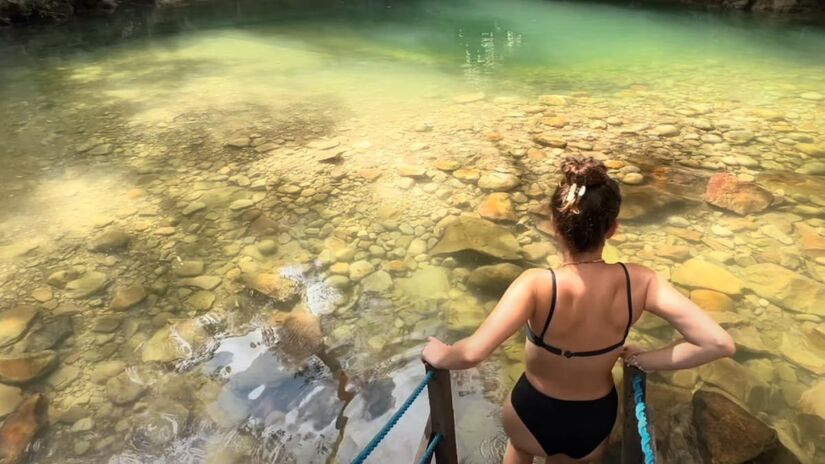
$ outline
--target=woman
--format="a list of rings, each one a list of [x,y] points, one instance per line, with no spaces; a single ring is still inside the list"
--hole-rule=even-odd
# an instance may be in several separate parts
[[[503,462],[531,464],[534,456],[546,456],[546,463],[588,462],[598,459],[605,451],[608,437],[616,419],[618,401],[611,370],[618,358],[647,372],[691,368],[734,353],[734,343],[730,336],[697,306],[654,272],[640,265],[606,264],[601,258],[605,241],[615,233],[621,198],[618,184],[608,176],[606,167],[596,159],[568,159],[562,165],[563,179],[551,198],[553,223],[563,250],[564,262],[557,270],[531,269],[524,272],[512,283],[493,311],[473,335],[450,346],[432,337],[422,352],[423,359],[434,367],[446,369],[465,369],[477,365],[520,328],[526,325],[525,372],[518,381],[503,408],[502,421],[509,440]],[[629,329],[645,310],[666,319],[684,338],[660,349],[645,352],[630,346],[623,348]]]

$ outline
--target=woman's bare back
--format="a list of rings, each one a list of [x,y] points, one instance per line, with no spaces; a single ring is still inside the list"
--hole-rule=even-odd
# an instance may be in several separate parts
[[[627,281],[620,265],[614,264],[592,263],[583,265],[564,267],[556,271],[556,307],[543,341],[561,349],[576,352],[599,350],[623,341],[628,323]],[[524,349],[527,377],[535,387],[546,395],[565,400],[585,400],[602,397],[613,388],[611,370],[621,352],[619,347],[607,353],[594,356],[561,357],[529,341]],[[536,298],[536,308],[528,323],[531,329],[537,336],[541,333],[550,311],[553,292],[552,274],[548,269],[546,279],[537,279]],[[630,281],[632,309],[631,325],[641,316],[647,286],[646,269],[627,264]]]

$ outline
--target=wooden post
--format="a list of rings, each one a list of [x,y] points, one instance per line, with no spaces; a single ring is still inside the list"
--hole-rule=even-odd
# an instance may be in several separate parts
[[[641,375],[643,380],[642,385],[643,392],[645,391],[646,383],[646,376],[643,372],[636,368],[623,363],[623,382],[622,403],[623,407],[621,464],[640,464],[644,462],[643,454],[641,448],[641,440],[638,432],[632,383],[633,379],[636,375]]]
[[[433,371],[435,374],[428,386],[428,392],[430,412],[430,424],[431,428],[430,439],[440,432],[444,437],[435,451],[436,464],[458,464],[457,453],[454,415],[451,388],[450,371],[435,369],[425,364],[427,371]]]

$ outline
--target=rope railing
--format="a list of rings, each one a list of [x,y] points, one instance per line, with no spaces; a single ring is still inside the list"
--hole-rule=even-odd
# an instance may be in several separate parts
[[[646,377],[645,373],[631,366],[624,365],[624,381],[623,406],[624,410],[622,454],[621,459],[622,464],[656,464],[656,457],[655,441],[651,430],[651,423],[649,419],[646,401]]]
[[[442,433],[437,433],[432,439],[429,443],[426,449],[419,460],[418,459],[417,464],[429,464],[436,449],[439,444],[440,444],[444,437]]]
[[[388,421],[361,451],[352,462],[352,464],[363,464],[370,455],[398,422],[421,393],[434,376],[434,371],[429,371],[408,397],[402,405],[391,417]]]
[[[427,373],[398,409],[353,460],[351,464],[363,464],[400,420],[419,396],[429,384],[430,416],[424,435],[427,445],[416,458],[417,464],[429,464],[434,454],[439,464],[452,464],[457,463],[451,395],[449,371],[434,370],[427,366]],[[442,443],[448,446],[439,448]]]
[[[640,375],[634,375],[632,382],[633,390],[633,396],[635,404],[635,414],[637,421],[637,428],[640,439],[640,444],[644,459],[644,464],[655,464],[655,455],[653,449],[653,441],[650,433],[648,429],[649,425],[646,412],[646,407],[644,393],[644,378]]]

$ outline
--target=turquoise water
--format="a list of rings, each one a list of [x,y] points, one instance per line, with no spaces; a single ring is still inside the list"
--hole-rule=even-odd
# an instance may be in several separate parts
[[[113,16],[0,32],[0,346],[0,364],[28,352],[57,358],[37,376],[0,391],[0,415],[5,416],[26,396],[42,391],[50,404],[49,416],[27,462],[348,462],[422,375],[416,353],[430,334],[452,342],[472,331],[494,305],[500,288],[520,268],[557,265],[561,260],[540,206],[555,184],[563,156],[588,155],[605,159],[626,193],[620,233],[608,243],[606,258],[642,263],[667,276],[733,333],[738,355],[694,371],[652,376],[663,462],[699,462],[708,457],[743,461],[749,450],[725,447],[693,426],[667,428],[678,418],[693,417],[694,391],[722,391],[729,402],[777,431],[781,446],[802,462],[823,462],[820,380],[825,370],[825,98],[825,30],[815,18],[807,22],[589,3],[481,0],[444,2],[222,2],[163,8],[123,9]],[[462,462],[497,462],[504,445],[497,406],[522,370],[523,337],[517,335],[480,368],[455,375]],[[728,172],[747,185],[744,215],[703,200],[709,177]],[[375,462],[389,462],[414,452],[427,408],[421,404]],[[657,347],[673,339],[674,332],[650,317],[631,334],[635,342]],[[449,228],[467,227],[476,251],[442,252]],[[513,235],[508,253],[488,249],[491,238]],[[487,230],[468,219],[480,215],[498,224]]]

